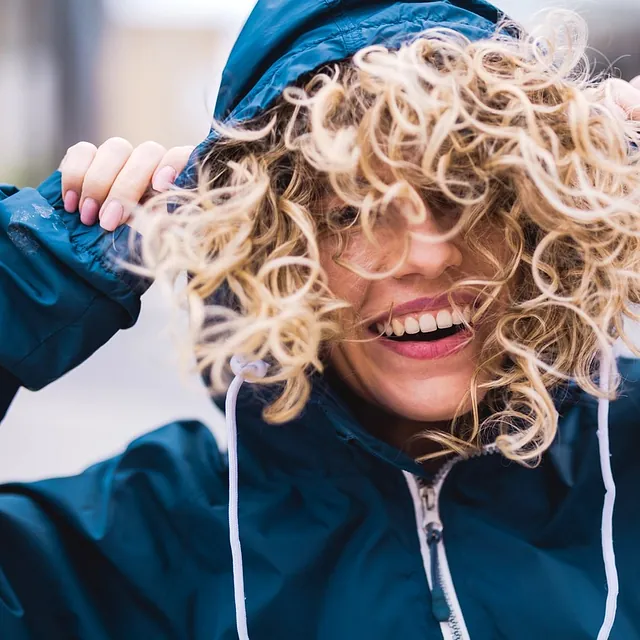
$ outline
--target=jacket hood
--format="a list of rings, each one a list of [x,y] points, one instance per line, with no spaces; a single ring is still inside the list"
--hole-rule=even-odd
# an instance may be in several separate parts
[[[215,118],[241,121],[250,118],[266,107],[289,85],[302,75],[325,63],[350,57],[363,47],[378,44],[395,48],[416,33],[434,26],[450,26],[473,40],[491,33],[500,15],[497,9],[483,0],[426,1],[401,3],[387,0],[315,0],[308,2],[293,0],[259,0],[247,21],[233,49],[223,74],[221,87],[214,113]]]
[[[303,75],[327,63],[348,58],[364,47],[375,44],[396,47],[425,29],[440,26],[452,28],[474,41],[492,35],[505,14],[484,0],[428,0],[409,2],[396,2],[389,0],[258,0],[235,43],[223,73],[222,82],[213,117],[226,123],[241,123],[257,115],[271,105],[285,89]],[[356,442],[376,456],[415,475],[430,476],[410,457],[371,435],[358,421],[328,378],[316,375],[309,405],[318,407],[322,417],[334,427],[339,437],[346,442]],[[569,435],[550,449],[550,453],[559,474],[568,486],[573,483],[574,452],[572,430],[568,429]],[[189,186],[197,160],[204,156],[215,142],[217,134],[212,129],[208,136],[195,150],[188,167],[181,177],[182,186]],[[243,392],[242,411],[244,417],[259,419],[265,397],[264,391],[257,402],[252,402],[252,391]],[[574,402],[577,389],[573,384],[555,391],[554,400],[560,413]],[[219,300],[228,300],[224,292]],[[222,399],[218,404],[224,410]]]
[[[348,58],[364,47],[375,44],[397,47],[420,32],[436,26],[452,28],[474,41],[492,35],[505,14],[484,0],[426,0],[410,2],[396,2],[389,0],[258,0],[235,43],[225,67],[213,118],[226,123],[240,123],[248,120],[269,107],[285,89],[303,75],[327,63]],[[333,385],[325,377],[315,376],[309,405],[318,407],[323,418],[330,423],[344,442],[356,442],[379,458],[416,475],[430,475],[410,457],[374,437],[360,424]],[[571,431],[568,438],[550,448],[550,454],[564,483],[572,485],[574,460]],[[213,128],[207,137],[195,150],[186,169],[178,179],[178,185],[192,187],[197,163],[215,143],[217,135]],[[242,413],[247,418],[259,419],[265,401],[265,393],[254,403],[251,389],[243,392]],[[554,400],[560,413],[575,401],[575,384],[555,392]],[[219,300],[229,301],[226,292],[218,292]],[[224,399],[216,402],[224,411]]]
[[[225,66],[213,118],[226,124],[237,124],[247,121],[272,105],[285,89],[293,84],[302,76],[328,63],[349,58],[364,47],[377,44],[397,48],[424,30],[435,27],[449,27],[473,40],[490,37],[505,14],[484,0],[430,0],[399,2],[391,0],[259,0],[244,25]],[[370,435],[357,421],[325,379],[321,378],[314,381],[310,405],[318,404],[329,421],[345,441],[357,441],[372,453],[412,473],[421,474],[423,469],[408,457]],[[204,157],[216,140],[218,134],[212,129],[207,137],[194,151],[189,163],[176,183],[182,187],[193,187],[198,160]],[[242,413],[246,416],[261,410],[261,402],[254,404],[244,397]],[[229,301],[225,292],[217,292],[216,299]]]
[[[449,27],[473,40],[490,36],[503,16],[501,11],[484,0],[428,0],[401,2],[386,0],[258,0],[235,44],[225,67],[213,116],[215,120],[230,124],[238,124],[247,121],[272,105],[286,87],[292,85],[302,76],[325,64],[349,58],[364,47],[376,44],[396,48],[422,31],[435,27]],[[195,150],[188,165],[176,182],[180,187],[193,186],[196,165],[216,140],[217,135],[212,129],[208,136]]]
[[[430,0],[399,2],[388,0],[259,0],[242,29],[225,66],[213,117],[228,124],[245,122],[269,107],[287,87],[293,84],[302,76],[327,63],[349,58],[365,46],[380,44],[394,48],[428,28],[449,27],[473,40],[491,36],[505,16],[498,8],[483,0]],[[339,436],[347,442],[355,441],[378,457],[416,475],[425,475],[423,468],[403,453],[372,436],[355,418],[335,389],[326,379],[318,376],[314,381],[310,404],[320,407],[325,419],[334,426]],[[573,430],[568,426],[567,435],[551,447],[549,454],[560,476],[567,485],[572,485],[574,461]],[[187,167],[177,181],[181,187],[193,185],[196,164],[216,142],[217,133],[212,129],[207,137],[195,150]],[[560,414],[575,401],[576,386],[570,383],[569,387],[555,391],[554,400]],[[248,418],[250,414],[258,418],[263,402],[250,402],[251,391],[245,394],[242,413]]]
[[[396,48],[422,31],[436,26],[452,28],[474,41],[494,34],[497,25],[505,16],[499,9],[484,0],[427,0],[408,2],[383,0],[258,0],[235,43],[225,67],[213,117],[228,124],[247,121],[269,107],[285,89],[302,76],[327,63],[348,58],[365,46],[380,44]],[[374,437],[359,423],[335,388],[325,377],[315,376],[309,405],[319,407],[323,416],[336,430],[339,437],[347,442],[355,441],[377,457],[416,475],[426,475],[422,467],[408,456]],[[572,485],[574,463],[572,430],[568,429],[569,435],[551,448],[550,454],[565,484]],[[195,149],[187,167],[178,180],[180,186],[192,186],[197,163],[215,143],[217,135],[213,128],[206,139]],[[256,402],[251,401],[253,394],[248,390],[243,392],[242,413],[246,417],[258,418],[264,405],[265,394]],[[576,386],[571,384],[556,391],[554,399],[560,414],[575,401]],[[229,300],[224,291],[218,300]],[[224,410],[222,398],[217,404]]]

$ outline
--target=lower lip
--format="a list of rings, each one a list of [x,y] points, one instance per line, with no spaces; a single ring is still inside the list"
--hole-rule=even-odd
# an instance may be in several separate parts
[[[379,339],[380,344],[385,347],[404,357],[420,360],[435,360],[445,358],[453,355],[463,350],[472,341],[472,333],[467,330],[463,330],[453,335],[439,340],[428,342],[419,341],[413,342],[400,342],[384,338]]]

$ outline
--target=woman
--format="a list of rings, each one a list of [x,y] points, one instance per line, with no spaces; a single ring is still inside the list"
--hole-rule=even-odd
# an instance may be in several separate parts
[[[611,344],[625,334],[622,320],[639,300],[640,179],[637,123],[640,92],[620,82],[589,84],[582,62],[581,28],[565,19],[556,26],[568,45],[518,33],[486,2],[261,2],[245,26],[227,65],[211,136],[198,148],[176,189],[152,199],[137,220],[142,262],[135,261],[126,225],[106,236],[92,223],[103,199],[80,216],[65,211],[58,174],[36,192],[7,192],[0,211],[3,389],[43,386],[86,358],[118,329],[134,323],[146,274],[169,281],[185,269],[194,347],[201,370],[215,393],[227,388],[230,364],[236,376],[227,394],[228,462],[206,427],[193,421],[172,424],[137,440],[121,455],[71,478],[4,486],[0,498],[0,628],[6,638],[516,638],[640,638],[636,500],[638,431],[635,424],[638,369],[633,360],[620,360],[616,402]],[[74,210],[87,165],[75,150],[64,164],[67,207]],[[120,159],[92,173],[116,176],[126,160]],[[122,211],[105,216],[100,219],[111,230],[122,221]],[[611,468],[618,492],[613,521]],[[127,271],[116,268],[117,258],[129,260]]]

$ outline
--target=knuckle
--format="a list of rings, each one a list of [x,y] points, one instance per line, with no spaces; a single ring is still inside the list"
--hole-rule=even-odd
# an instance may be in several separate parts
[[[613,78],[609,80],[610,87],[613,93],[617,98],[625,97],[628,96],[633,89],[629,83],[624,80],[617,78]]]
[[[175,147],[169,150],[166,154],[163,159],[163,164],[176,164],[181,165],[187,162],[193,151],[194,147],[190,146],[184,146],[180,147]]]
[[[143,154],[148,155],[162,156],[167,150],[160,144],[154,141],[148,140],[139,145],[136,151]]]
[[[97,151],[97,147],[93,144],[89,142],[85,141],[81,141],[68,148],[67,153],[69,155],[79,153],[94,153]]]
[[[61,170],[66,184],[71,184],[82,183],[85,173],[79,169],[75,167],[67,161],[66,161],[62,167]]]
[[[85,179],[83,187],[83,196],[95,197],[99,199],[109,192],[112,185],[110,181],[98,176],[90,176]]]
[[[176,148],[175,153],[177,157],[186,161],[190,157],[193,152],[195,148],[194,146],[185,146],[183,147]]]
[[[134,197],[134,195],[140,188],[145,186],[138,181],[131,177],[122,176],[118,179],[117,183],[113,186],[112,193],[117,194],[118,197],[122,199],[130,199]]]
[[[133,145],[127,140],[121,137],[112,137],[105,142],[103,146],[119,152],[131,154],[133,150]]]

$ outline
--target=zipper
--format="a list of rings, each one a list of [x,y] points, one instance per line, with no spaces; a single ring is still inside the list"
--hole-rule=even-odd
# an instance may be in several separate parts
[[[492,454],[498,451],[496,445],[490,445],[474,454],[464,457],[458,456],[445,463],[439,470],[430,484],[425,483],[422,479],[403,471],[413,500],[421,552],[425,571],[432,598],[432,613],[440,625],[444,640],[471,640],[455,590],[447,559],[444,541],[444,528],[440,516],[439,501],[442,488],[447,477],[453,467],[463,460]]]

